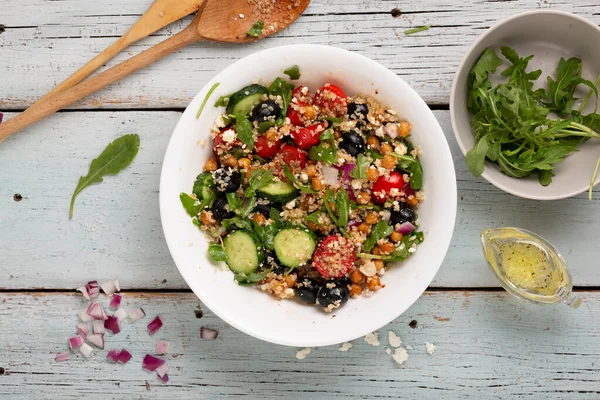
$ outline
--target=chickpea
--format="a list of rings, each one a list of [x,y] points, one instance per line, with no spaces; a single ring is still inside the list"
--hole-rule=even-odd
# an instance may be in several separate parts
[[[362,291],[362,286],[358,284],[354,283],[350,285],[350,287],[349,291],[351,296],[354,297],[361,295]]]
[[[265,138],[266,138],[268,142],[273,143],[277,142],[279,140],[279,136],[278,132],[276,128],[272,127],[265,132]]]
[[[367,175],[367,179],[371,182],[376,182],[379,177],[379,173],[377,169],[373,168],[367,168],[366,175]]]
[[[309,221],[305,221],[305,224],[308,229],[314,232],[315,231],[317,231],[319,227],[318,226],[318,225],[313,222]]]
[[[378,150],[380,147],[380,143],[376,136],[370,136],[367,141],[367,147],[374,150]]]
[[[370,195],[368,192],[361,192],[356,196],[356,200],[358,204],[364,205],[368,203],[371,200]]]
[[[384,255],[391,254],[394,250],[394,246],[391,242],[387,241],[388,242],[381,243],[379,246],[380,253]]]
[[[361,223],[358,227],[358,230],[363,233],[367,234],[370,233],[371,229],[371,226],[365,223]]]
[[[390,236],[390,240],[395,243],[397,243],[401,241],[403,237],[403,236],[400,232],[394,231]]]
[[[310,120],[314,120],[316,116],[316,111],[314,107],[310,106],[307,106],[303,107],[303,114],[306,118]]]
[[[212,172],[218,169],[218,163],[216,159],[217,158],[211,157],[213,158],[208,159],[205,164],[204,167],[204,171],[207,172]]]
[[[338,131],[334,131],[334,137],[336,140],[341,138],[341,133]]]
[[[365,222],[370,225],[372,225],[376,224],[379,218],[378,213],[373,211],[372,211],[368,213],[365,219]]]
[[[323,180],[319,177],[313,177],[311,181],[311,182],[313,189],[319,191],[323,189],[324,185]]]
[[[238,160],[238,164],[240,167],[241,168],[247,170],[250,168],[251,162],[249,159],[250,158],[243,157]]]
[[[226,166],[228,167],[235,168],[238,166],[238,161],[234,156],[230,154],[226,154],[221,157],[221,163]]]
[[[382,167],[383,167],[389,170],[393,170],[396,166],[397,162],[396,158],[389,154],[386,154],[383,158],[381,162]]]
[[[289,288],[293,288],[296,283],[297,279],[297,275],[295,274],[290,274],[285,277],[285,282]]]
[[[375,276],[370,278],[369,278],[367,282],[367,286],[371,291],[378,290],[380,287],[381,289],[381,283],[379,277]]]
[[[200,219],[203,225],[211,225],[215,223],[215,221],[213,217],[212,212],[208,211],[202,211],[200,215]]]
[[[354,283],[356,284],[361,283],[363,282],[365,278],[364,274],[357,269],[358,270],[353,270],[350,274],[350,280]]]
[[[384,156],[392,152],[393,150],[392,146],[388,143],[383,143],[381,146],[381,154],[385,155]]]
[[[313,164],[306,166],[306,173],[310,179],[316,176],[318,172],[316,166]]]
[[[405,137],[409,135],[412,128],[411,124],[406,121],[402,121],[399,125],[398,128],[398,132],[400,136]]]
[[[379,246],[375,245],[371,251],[372,254],[375,255],[380,255],[380,251]]]
[[[267,222],[265,216],[259,213],[257,213],[253,216],[253,220],[258,224],[261,226],[262,226]]]
[[[377,271],[379,271],[384,268],[384,261],[382,260],[374,260],[374,263]]]
[[[410,206],[414,208],[415,207],[418,205],[418,200],[415,196],[406,199],[406,203]]]

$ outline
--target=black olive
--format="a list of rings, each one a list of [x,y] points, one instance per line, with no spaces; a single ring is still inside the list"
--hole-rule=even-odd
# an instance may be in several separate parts
[[[215,219],[219,221],[225,219],[232,218],[235,214],[229,210],[228,202],[225,196],[221,196],[216,199],[213,204],[211,210]]]
[[[409,207],[409,206],[404,203],[400,203],[400,210],[391,212],[390,221],[393,226],[407,222],[414,223],[417,218],[416,212]]]
[[[348,275],[343,277],[338,279],[340,280],[336,281],[340,283],[339,284],[345,287],[346,287],[352,284],[352,282]]]
[[[318,304],[325,309],[329,311],[332,309],[338,308],[344,304],[349,300],[350,295],[348,287],[342,283],[338,281],[330,281],[323,286],[319,292],[318,297]]]
[[[363,137],[358,133],[353,131],[344,135],[339,147],[344,150],[351,155],[355,157],[361,153],[365,150],[365,142]]]
[[[260,123],[269,120],[275,121],[279,117],[281,113],[281,108],[275,101],[271,100],[266,100],[256,105],[252,111],[252,116],[256,121]]]
[[[240,171],[230,168],[218,168],[213,174],[213,180],[215,184],[218,191],[223,192],[229,193],[234,192],[240,187],[242,179]]]
[[[269,250],[265,250],[265,257],[263,263],[263,267],[272,269],[272,272],[279,275],[287,273],[287,268],[282,265],[276,256],[275,253]]]
[[[350,103],[348,106],[348,114],[351,120],[352,119],[362,120],[366,121],[369,109],[368,111],[368,106],[365,104],[354,103]]]
[[[309,278],[300,278],[295,286],[295,294],[298,299],[305,303],[310,304],[316,304],[317,298],[319,291],[323,289],[320,284],[316,280]]]
[[[267,205],[257,204],[253,210],[253,211],[261,214],[267,218],[269,218],[270,214],[270,211],[272,207],[269,205]]]

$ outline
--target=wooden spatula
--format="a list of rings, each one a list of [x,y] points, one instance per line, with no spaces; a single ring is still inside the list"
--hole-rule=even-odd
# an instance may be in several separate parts
[[[181,32],[122,63],[65,91],[56,94],[41,102],[36,103],[22,113],[0,125],[0,142],[12,134],[97,91],[173,52],[199,40],[206,39],[225,42],[248,42],[271,35],[285,28],[299,17],[309,4],[310,0],[207,0],[190,25]],[[259,20],[263,21],[264,27],[259,38],[247,35],[248,30]]]

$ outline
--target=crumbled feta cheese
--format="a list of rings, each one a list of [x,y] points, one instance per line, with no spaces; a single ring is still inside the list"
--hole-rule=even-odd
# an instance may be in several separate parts
[[[369,344],[373,346],[379,346],[380,344],[378,337],[378,333],[377,332],[374,332],[367,334],[364,338],[364,340]]]
[[[407,151],[408,150],[406,145],[403,143],[398,143],[400,144],[396,145],[394,151],[399,154],[402,155],[406,155]]]
[[[425,345],[426,350],[427,354],[432,355],[435,351],[437,346],[431,343],[427,342]]]
[[[304,172],[303,171],[300,175],[300,180],[304,182],[307,182],[309,178],[307,174]]]
[[[225,122],[223,118],[223,115],[220,115],[216,118],[215,123],[216,127],[220,128],[224,128],[226,126]]]
[[[395,361],[400,365],[404,365],[403,364],[408,358],[408,353],[406,349],[402,347],[400,347],[395,349],[394,355],[392,356]]]
[[[353,346],[352,343],[346,342],[344,343],[343,343],[339,349],[339,351],[346,352],[350,350]]]
[[[394,333],[393,331],[389,331],[388,334],[388,340],[390,345],[395,348],[399,347],[402,343],[402,342],[399,336]]]
[[[387,353],[385,354],[389,354],[387,355],[391,354],[391,349],[390,348],[386,348],[385,352]]]
[[[407,345],[404,347],[408,350],[412,350],[414,348],[410,345]]]
[[[285,207],[289,209],[293,209],[294,208],[296,203],[295,199],[291,201],[287,203],[286,203]]]
[[[236,138],[236,133],[234,130],[230,129],[229,129],[224,132],[223,131],[222,137],[223,141],[227,142],[228,143],[232,143]]]
[[[306,358],[309,353],[310,355],[310,353],[312,349],[308,347],[301,350],[297,351],[296,356],[297,359],[301,360]]]
[[[358,179],[353,179],[351,183],[352,189],[356,190],[360,190],[362,188],[362,184],[360,180]]]

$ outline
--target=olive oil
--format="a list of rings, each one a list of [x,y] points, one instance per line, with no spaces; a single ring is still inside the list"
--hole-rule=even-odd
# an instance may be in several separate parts
[[[481,235],[482,246],[486,260],[503,287],[512,294],[534,302],[549,303],[565,302],[575,308],[580,305],[581,300],[572,293],[572,281],[564,259],[552,245],[540,236],[526,230],[515,228],[485,229]]]

